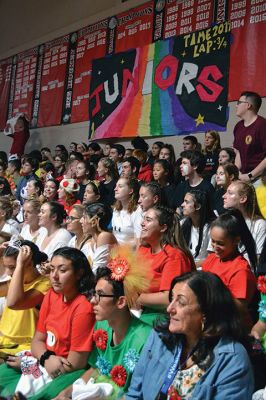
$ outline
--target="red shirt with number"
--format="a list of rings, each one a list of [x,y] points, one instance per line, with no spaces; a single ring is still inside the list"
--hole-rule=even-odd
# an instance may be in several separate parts
[[[81,352],[90,352],[93,348],[93,338],[92,338],[95,319],[92,306],[85,296],[80,294],[70,301],[65,302],[63,298],[63,294],[56,294],[53,289],[50,289],[44,298],[41,308],[38,322],[36,330],[45,334],[47,350],[54,351],[57,356],[62,356],[67,357],[70,351]]]

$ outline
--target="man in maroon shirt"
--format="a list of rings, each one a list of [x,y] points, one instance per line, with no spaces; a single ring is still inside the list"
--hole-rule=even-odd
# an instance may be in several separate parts
[[[262,102],[261,98],[257,93],[245,91],[247,92],[242,92],[236,106],[236,115],[242,120],[237,123],[234,129],[234,141],[233,145],[236,152],[235,164],[239,168],[240,172],[239,178],[244,181],[252,181],[258,179],[266,167],[266,119],[258,115],[259,110]]]

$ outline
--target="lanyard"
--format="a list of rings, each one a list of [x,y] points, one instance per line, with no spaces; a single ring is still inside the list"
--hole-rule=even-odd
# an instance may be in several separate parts
[[[176,374],[176,372],[180,363],[180,360],[182,352],[183,347],[182,343],[180,343],[175,353],[175,357],[173,362],[168,371],[164,380],[164,382],[160,392],[165,395],[167,394],[169,388],[173,381]]]

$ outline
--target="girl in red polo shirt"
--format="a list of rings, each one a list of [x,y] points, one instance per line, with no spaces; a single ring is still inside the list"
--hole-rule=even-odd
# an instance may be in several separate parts
[[[250,232],[241,214],[238,210],[233,210],[219,216],[211,225],[210,233],[212,246],[214,252],[210,254],[202,264],[202,269],[213,273],[219,276],[228,288],[242,312],[247,315],[247,306],[253,301],[256,290],[256,279],[247,260],[239,253],[239,246],[240,242],[245,247],[254,271],[256,268],[256,259],[255,244]]]

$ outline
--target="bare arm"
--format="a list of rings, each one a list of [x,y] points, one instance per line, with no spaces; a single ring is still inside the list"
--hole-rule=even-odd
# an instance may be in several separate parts
[[[140,295],[137,301],[137,305],[140,306],[144,306],[153,308],[158,310],[162,309],[166,309],[166,308],[169,304],[169,291],[160,291],[162,292],[150,293],[144,293]]]
[[[24,267],[27,262],[31,257],[31,249],[27,246],[22,246],[18,256],[15,270],[10,283],[8,292],[7,297],[7,306],[12,309],[19,310],[26,309],[34,307],[42,302],[44,295],[40,292],[34,289],[24,292]]]
[[[240,154],[238,150],[234,148],[235,154],[236,152],[235,164],[240,171],[242,164],[241,166],[241,161]]]
[[[45,362],[45,369],[47,370],[48,374],[54,377],[58,375],[57,374],[60,370],[60,373],[72,372],[79,369],[85,368],[87,364],[88,356],[89,352],[82,352],[70,351],[66,358],[59,356],[53,355],[48,358]],[[47,351],[46,342],[46,336],[43,332],[36,331],[34,337],[32,341],[31,350],[34,357],[38,359]]]
[[[258,321],[253,327],[251,331],[251,335],[256,339],[260,339],[266,332],[266,323],[260,320],[258,320]]]
[[[263,171],[266,167],[266,157],[251,171],[250,171],[252,174],[254,178],[255,178],[261,175]]]
[[[117,244],[117,241],[115,237],[112,233],[108,232],[101,232],[97,238],[97,247],[99,247],[103,245],[113,245]]]

